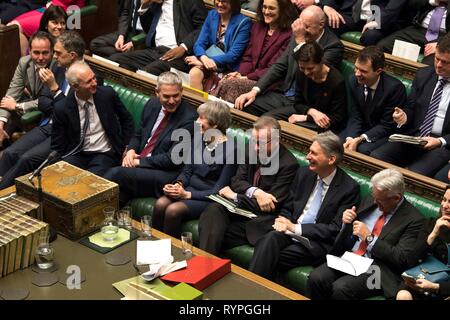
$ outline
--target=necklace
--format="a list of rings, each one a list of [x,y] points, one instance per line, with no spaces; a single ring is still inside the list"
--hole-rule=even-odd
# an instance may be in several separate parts
[[[217,147],[219,143],[219,142],[217,139],[216,141],[208,144],[208,142],[205,142],[205,149],[209,152],[210,152],[214,151]]]

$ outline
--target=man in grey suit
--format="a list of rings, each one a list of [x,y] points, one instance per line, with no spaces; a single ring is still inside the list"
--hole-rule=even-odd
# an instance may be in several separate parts
[[[0,146],[8,139],[12,132],[16,131],[19,124],[18,120],[24,113],[37,109],[38,99],[42,86],[42,82],[38,74],[40,68],[51,68],[54,63],[52,60],[53,54],[53,41],[48,33],[40,32],[33,35],[30,39],[30,55],[22,57],[20,60],[5,96],[2,99],[0,103]]]
[[[293,35],[287,48],[280,58],[269,69],[250,91],[238,97],[235,102],[235,108],[259,116],[276,108],[293,106],[295,95],[295,75],[298,68],[297,62],[293,56],[294,52],[298,51],[303,44],[309,41],[315,41],[324,49],[324,57],[325,63],[338,68],[343,56],[344,48],[338,37],[327,28],[325,24],[326,18],[324,13],[320,7],[312,5],[304,9],[297,20],[292,25],[292,31]],[[274,84],[278,84],[282,81],[284,82],[274,90]]]

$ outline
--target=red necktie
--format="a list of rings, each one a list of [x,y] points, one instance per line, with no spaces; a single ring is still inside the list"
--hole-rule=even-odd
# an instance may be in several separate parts
[[[141,157],[146,157],[150,154],[151,154],[156,143],[160,135],[168,123],[169,113],[167,110],[164,110],[164,117],[150,139],[140,154]]]
[[[381,214],[378,218],[371,232],[374,237],[378,237],[384,225],[386,217],[386,214],[382,213]],[[362,256],[366,253],[368,245],[366,241],[362,240],[359,247],[354,253]]]

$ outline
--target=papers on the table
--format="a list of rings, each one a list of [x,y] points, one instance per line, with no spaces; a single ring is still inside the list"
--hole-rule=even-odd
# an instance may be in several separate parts
[[[368,271],[369,268],[373,262],[373,259],[367,258],[347,251],[340,257],[335,256],[327,254],[326,256],[327,260],[327,266],[334,269],[354,276],[358,276]]]
[[[136,265],[157,264],[163,264],[172,263],[171,259],[173,259],[171,253],[171,239],[153,240],[137,240],[137,258]]]
[[[150,281],[160,276],[164,276],[164,275],[177,270],[182,269],[187,267],[187,263],[186,260],[181,261],[173,263],[173,257],[171,257],[170,262],[158,264],[153,264],[149,265],[149,271],[142,274],[141,275],[144,280],[149,281]]]
[[[225,206],[228,211],[234,213],[244,216],[251,219],[252,219],[258,216],[250,211],[242,209],[237,207],[237,204],[217,194],[216,194],[206,197],[216,202]]]
[[[417,62],[421,48],[418,45],[411,43],[399,40],[395,40],[394,47],[392,53],[392,55]]]

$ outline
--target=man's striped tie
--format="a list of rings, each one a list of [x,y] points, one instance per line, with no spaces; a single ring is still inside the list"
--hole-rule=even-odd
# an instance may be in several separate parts
[[[442,96],[443,88],[448,81],[445,79],[440,79],[437,87],[433,95],[422,125],[420,127],[420,137],[424,137],[430,135],[439,106]]]

